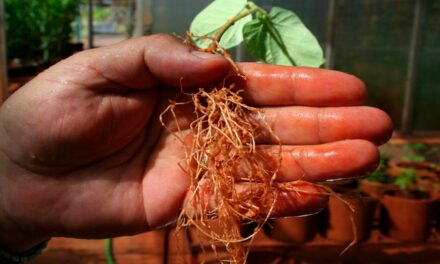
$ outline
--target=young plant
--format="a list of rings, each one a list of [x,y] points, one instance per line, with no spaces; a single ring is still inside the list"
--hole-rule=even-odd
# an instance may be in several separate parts
[[[212,248],[219,242],[223,243],[230,256],[228,263],[245,263],[247,252],[240,242],[253,237],[267,220],[275,206],[279,191],[292,191],[303,192],[304,185],[313,184],[300,181],[280,184],[276,180],[281,161],[281,143],[276,164],[269,167],[263,157],[256,152],[256,138],[258,128],[252,116],[258,114],[258,109],[245,105],[234,83],[234,78],[228,78],[217,84],[202,88],[193,93],[184,94],[188,97],[187,102],[173,102],[161,116],[161,120],[166,115],[176,116],[175,108],[182,104],[193,104],[196,120],[190,124],[193,137],[191,146],[187,148],[185,164],[181,165],[191,179],[188,195],[177,223],[178,228],[191,226],[210,239]],[[231,61],[236,76],[242,77],[237,66],[230,58],[226,50],[236,46],[243,42],[247,50],[261,62],[282,65],[294,65],[318,67],[324,62],[323,53],[316,39],[293,12],[275,6],[268,13],[253,2],[244,0],[215,0],[195,17],[185,42],[194,48],[205,52],[221,54]],[[240,233],[242,221],[257,223],[254,234],[247,238],[243,238]],[[241,180],[245,180],[253,184],[249,190],[240,191],[236,182]],[[215,231],[211,223],[212,218],[217,219],[221,231]],[[183,142],[188,142],[178,133],[174,133]],[[268,126],[264,128],[276,139]],[[243,171],[241,176],[237,175],[238,168]]]
[[[416,143],[408,144],[402,146],[402,150],[408,153],[402,157],[403,160],[420,162],[424,162],[429,158],[434,155],[438,153],[438,147],[433,147],[420,142]]]
[[[210,52],[222,52],[222,49],[229,49],[239,45],[242,41],[248,52],[262,62],[266,63],[282,65],[290,65],[318,67],[324,63],[323,52],[317,40],[305,26],[294,12],[278,7],[274,7],[268,12],[255,4],[254,2],[245,0],[215,0],[195,17],[190,26],[191,40],[198,48],[206,50]]]
[[[408,193],[411,185],[415,184],[416,182],[416,175],[415,170],[411,169],[404,169],[401,175],[394,180],[394,184],[398,186],[402,192],[403,193]]]
[[[419,198],[426,197],[428,194],[425,189],[422,188],[416,185],[417,183],[417,174],[415,170],[414,169],[410,169],[409,168],[403,170],[401,175],[394,180],[394,184],[398,186],[403,197],[416,199]]]
[[[390,183],[393,181],[392,180],[388,172],[388,163],[391,156],[388,152],[382,151],[380,151],[380,162],[378,168],[364,179],[374,182],[385,183]]]

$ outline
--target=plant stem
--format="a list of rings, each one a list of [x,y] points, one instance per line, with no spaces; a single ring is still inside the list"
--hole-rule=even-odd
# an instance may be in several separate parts
[[[110,238],[105,240],[106,248],[106,256],[107,264],[116,264],[116,262],[113,255],[113,246],[112,239]]]
[[[208,50],[215,50],[217,43],[218,43],[225,32],[238,21],[243,18],[254,13],[258,12],[262,14],[266,14],[266,12],[261,8],[255,4],[253,2],[249,1],[245,8],[235,16],[232,18],[227,20],[227,21],[217,32],[214,36],[212,42],[208,48]]]

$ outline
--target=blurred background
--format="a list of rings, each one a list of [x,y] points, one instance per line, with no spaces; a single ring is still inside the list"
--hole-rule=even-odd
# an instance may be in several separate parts
[[[429,172],[432,177],[427,186],[436,186],[432,196],[438,195],[439,186],[440,104],[440,0],[254,0],[257,4],[268,10],[273,6],[280,6],[294,11],[314,34],[324,50],[326,61],[323,67],[351,73],[362,79],[368,87],[369,96],[367,104],[381,108],[390,115],[395,125],[396,132],[391,142],[382,147],[382,164],[375,175],[369,175],[373,181],[400,186],[395,177],[409,181],[410,186],[421,189],[420,180]],[[133,37],[161,33],[168,33],[183,36],[195,15],[212,1],[207,0],[1,0],[0,5],[0,80],[2,100],[47,67],[76,52],[86,49],[109,45]],[[290,249],[294,248],[314,255],[324,248],[331,249],[321,256],[334,263],[440,263],[439,220],[439,208],[438,203],[428,209],[437,220],[429,219],[428,229],[433,227],[423,239],[404,243],[392,239],[377,230],[370,247],[358,248],[341,259],[337,256],[345,247],[326,242],[324,231],[316,243],[318,250],[299,244],[281,245]],[[116,251],[126,257],[126,263],[165,263],[171,259],[164,257],[170,252],[168,231],[159,231],[133,240],[128,239],[117,241]],[[103,249],[92,241],[59,240],[44,260],[38,260],[34,263],[57,263],[61,259],[66,263],[105,263]],[[236,61],[253,61],[252,57],[240,46],[230,51]],[[422,176],[405,169],[414,169],[407,162],[420,162],[427,166]],[[276,263],[321,263],[320,260],[294,261],[282,259]],[[399,162],[404,162],[400,171],[388,171]],[[378,230],[379,213],[376,213],[374,226]],[[258,255],[252,264],[264,259],[264,255]],[[381,254],[378,258],[370,260],[371,254]],[[66,257],[62,254],[73,253],[76,258]],[[383,255],[387,248],[391,252]],[[360,188],[357,182],[354,188]],[[190,249],[188,254],[196,252]],[[393,258],[393,252],[399,257]],[[260,263],[272,263],[268,260]],[[188,248],[186,244],[180,248]],[[151,256],[147,260],[145,254]]]

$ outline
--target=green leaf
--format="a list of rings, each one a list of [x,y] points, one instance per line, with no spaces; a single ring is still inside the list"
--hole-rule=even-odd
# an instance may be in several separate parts
[[[426,161],[426,159],[423,155],[413,154],[410,154],[402,156],[403,161],[404,160],[411,161],[422,162]]]
[[[215,0],[198,14],[191,23],[190,30],[191,33],[196,36],[212,36],[230,19],[234,17],[242,11],[246,6],[248,0]],[[224,33],[220,41],[220,44],[223,48],[228,49],[238,45],[243,41],[243,36],[242,32],[244,25],[252,19],[251,15],[249,15],[239,20]],[[194,38],[196,45],[201,48],[206,48],[211,42],[210,40],[206,39]]]
[[[297,15],[291,11],[277,7],[273,7],[269,13],[258,17],[258,18],[247,23],[243,28],[244,42],[247,49],[252,55],[266,63],[284,65],[290,65],[318,67],[324,63],[323,52],[317,40],[301,21]]]
[[[388,183],[391,182],[391,179],[389,175],[384,171],[374,171],[366,178],[368,181],[384,183]]]
[[[394,180],[394,184],[398,186],[399,186],[400,189],[404,191],[407,190],[410,185],[416,183],[416,173],[414,169],[404,169],[401,175]]]

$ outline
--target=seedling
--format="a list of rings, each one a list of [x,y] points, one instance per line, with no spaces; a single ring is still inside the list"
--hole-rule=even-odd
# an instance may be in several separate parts
[[[402,172],[402,174],[394,180],[394,184],[398,186],[403,193],[407,193],[409,190],[410,186],[416,183],[416,173],[414,169],[404,169]]]
[[[201,88],[193,93],[184,93],[188,101],[171,101],[169,106],[160,117],[163,125],[167,128],[163,120],[167,114],[177,119],[175,108],[183,104],[193,105],[196,118],[191,124],[192,136],[191,145],[186,147],[186,158],[180,165],[191,178],[191,182],[186,200],[177,223],[177,228],[193,227],[208,238],[214,251],[217,243],[223,243],[230,256],[226,263],[245,263],[247,252],[241,243],[247,239],[252,239],[271,215],[277,200],[277,193],[284,191],[295,191],[299,193],[312,193],[304,191],[304,186],[314,184],[301,181],[282,183],[276,181],[281,161],[281,142],[279,142],[279,152],[274,164],[268,167],[265,160],[257,151],[256,137],[258,128],[252,116],[259,113],[259,109],[245,105],[233,77],[246,78],[240,72],[238,67],[230,57],[227,51],[243,42],[248,52],[261,62],[273,64],[318,67],[324,62],[322,49],[313,35],[293,12],[279,7],[274,7],[268,12],[251,1],[243,0],[215,0],[194,18],[183,42],[195,49],[210,53],[221,54],[231,62],[234,76],[229,76],[220,83]],[[242,221],[257,223],[256,232],[244,239],[240,233]],[[331,191],[323,187],[316,187],[314,194],[331,194]],[[252,187],[243,191],[238,188],[240,181],[250,182]],[[211,219],[217,219],[221,230],[220,232],[213,231]],[[172,133],[184,144],[188,139],[181,137],[180,130]],[[263,128],[276,140],[277,139],[268,126]],[[245,171],[244,175],[237,176],[238,167]]]
[[[388,172],[388,163],[391,156],[388,152],[382,151],[380,151],[380,162],[378,168],[367,177],[366,176],[366,180],[374,182],[387,183],[391,183],[392,181]]]
[[[214,252],[216,243],[223,243],[230,256],[228,263],[245,263],[247,253],[241,242],[254,236],[271,215],[277,200],[277,193],[289,191],[304,192],[303,187],[308,183],[300,181],[280,184],[276,180],[281,161],[281,142],[279,142],[279,150],[275,165],[268,167],[265,160],[257,151],[256,138],[258,128],[252,118],[259,110],[244,104],[232,77],[212,86],[201,88],[194,93],[187,94],[188,102],[172,102],[160,118],[168,114],[176,115],[174,108],[181,104],[193,104],[196,120],[189,125],[192,132],[192,145],[186,149],[186,160],[182,166],[191,178],[191,185],[188,192],[188,196],[177,223],[177,228],[194,227],[203,235],[209,238]],[[275,6],[268,13],[253,2],[244,0],[215,0],[197,15],[191,25],[190,30],[184,42],[198,50],[223,55],[231,62],[235,77],[247,78],[240,73],[238,67],[228,54],[227,50],[243,42],[248,52],[264,63],[318,67],[324,62],[323,53],[316,39],[293,12]],[[257,223],[257,227],[251,236],[243,238],[240,233],[242,221]],[[240,180],[252,183],[251,187],[242,192],[238,188]],[[218,221],[221,231],[214,231],[209,221],[215,217]],[[263,128],[275,139],[277,139],[268,126]],[[244,175],[237,176],[237,168],[241,168],[245,171]],[[186,141],[175,133],[182,142]]]
[[[294,12],[278,7],[274,7],[268,12],[255,4],[254,2],[245,0],[215,0],[197,15],[192,22],[190,27],[191,37],[191,41],[199,48],[211,52],[218,52],[222,53],[222,49],[229,49],[239,45],[242,41],[248,52],[262,62],[266,63],[282,65],[290,65],[318,67],[324,63],[323,52],[317,40],[305,26]]]
[[[425,162],[428,158],[437,153],[438,153],[438,147],[433,147],[420,142],[416,143],[408,144],[402,146],[402,150],[408,153],[402,157],[403,160],[421,162]]]
[[[406,198],[414,199],[423,198],[429,197],[429,195],[426,191],[426,190],[416,185],[417,181],[417,174],[415,170],[414,169],[410,169],[409,168],[403,170],[401,175],[394,180],[394,184],[398,186],[400,190],[401,195]]]

